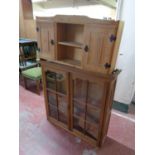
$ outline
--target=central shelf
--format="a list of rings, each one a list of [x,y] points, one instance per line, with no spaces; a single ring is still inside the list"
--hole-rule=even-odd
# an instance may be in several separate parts
[[[83,44],[78,42],[75,42],[71,41],[73,42],[66,41],[62,41],[57,43],[60,45],[69,46],[78,48],[82,49],[83,48]]]
[[[62,59],[58,61],[60,61],[60,62],[69,64],[75,66],[81,66],[81,62],[78,60],[66,59]]]

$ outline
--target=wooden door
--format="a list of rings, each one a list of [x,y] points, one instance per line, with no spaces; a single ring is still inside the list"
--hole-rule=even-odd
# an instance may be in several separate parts
[[[45,22],[37,22],[37,29],[36,27],[37,32],[37,36],[38,46],[39,54],[40,58],[48,60],[54,60],[55,58],[55,42],[54,23],[47,22],[43,21]]]
[[[54,121],[62,126],[66,128],[69,128],[69,101],[68,82],[68,73],[64,71],[52,69],[47,67],[47,69],[45,66],[45,70],[43,66],[43,83],[45,96],[46,106],[47,118],[51,120],[52,121]]]
[[[96,25],[90,24],[85,26],[84,35],[84,43],[83,62],[83,68],[87,70],[96,71],[94,72],[108,73],[109,67],[110,69],[112,57],[114,44],[116,39],[116,35],[117,29],[116,25]]]
[[[100,78],[100,80],[86,77],[81,75],[71,74],[71,79],[70,83],[71,89],[71,128],[76,134],[83,135],[81,136],[86,138],[84,139],[90,139],[90,140],[95,142],[96,143],[100,141],[101,134],[102,128],[103,112],[105,104],[105,100],[104,100],[106,93],[106,85]]]

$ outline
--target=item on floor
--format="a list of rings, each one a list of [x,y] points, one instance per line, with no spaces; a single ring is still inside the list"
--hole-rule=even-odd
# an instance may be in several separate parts
[[[24,38],[20,38],[19,41],[19,69],[20,73],[24,70],[35,67],[39,64],[38,63],[36,60],[37,56],[36,58],[37,52],[36,54],[37,48],[37,42],[34,40]]]
[[[24,83],[26,90],[27,88],[27,79],[33,80],[36,81],[36,89],[38,94],[40,94],[40,84],[42,75],[41,71],[41,67],[36,67],[32,68],[22,71],[22,75],[24,79]]]

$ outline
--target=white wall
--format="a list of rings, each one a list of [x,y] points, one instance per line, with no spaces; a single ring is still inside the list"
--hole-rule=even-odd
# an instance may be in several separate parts
[[[134,94],[135,86],[135,62],[135,42],[134,33],[135,35],[134,27],[135,23],[134,18],[135,14],[134,13],[134,0],[122,0],[122,5],[119,19],[123,20],[124,22],[124,28],[123,32],[122,39],[119,52],[119,56],[118,56],[116,68],[118,68],[122,70],[122,71],[118,77],[115,94],[114,99],[116,101],[121,102],[129,105],[132,100]]]

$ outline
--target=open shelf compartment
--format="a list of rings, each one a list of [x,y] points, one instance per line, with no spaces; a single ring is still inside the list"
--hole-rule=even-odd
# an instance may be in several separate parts
[[[80,24],[71,24],[61,23],[57,23],[57,59],[62,62],[60,63],[68,64],[74,66],[81,66],[82,57],[83,49],[83,44],[84,40],[83,39],[84,29],[84,25]]]

